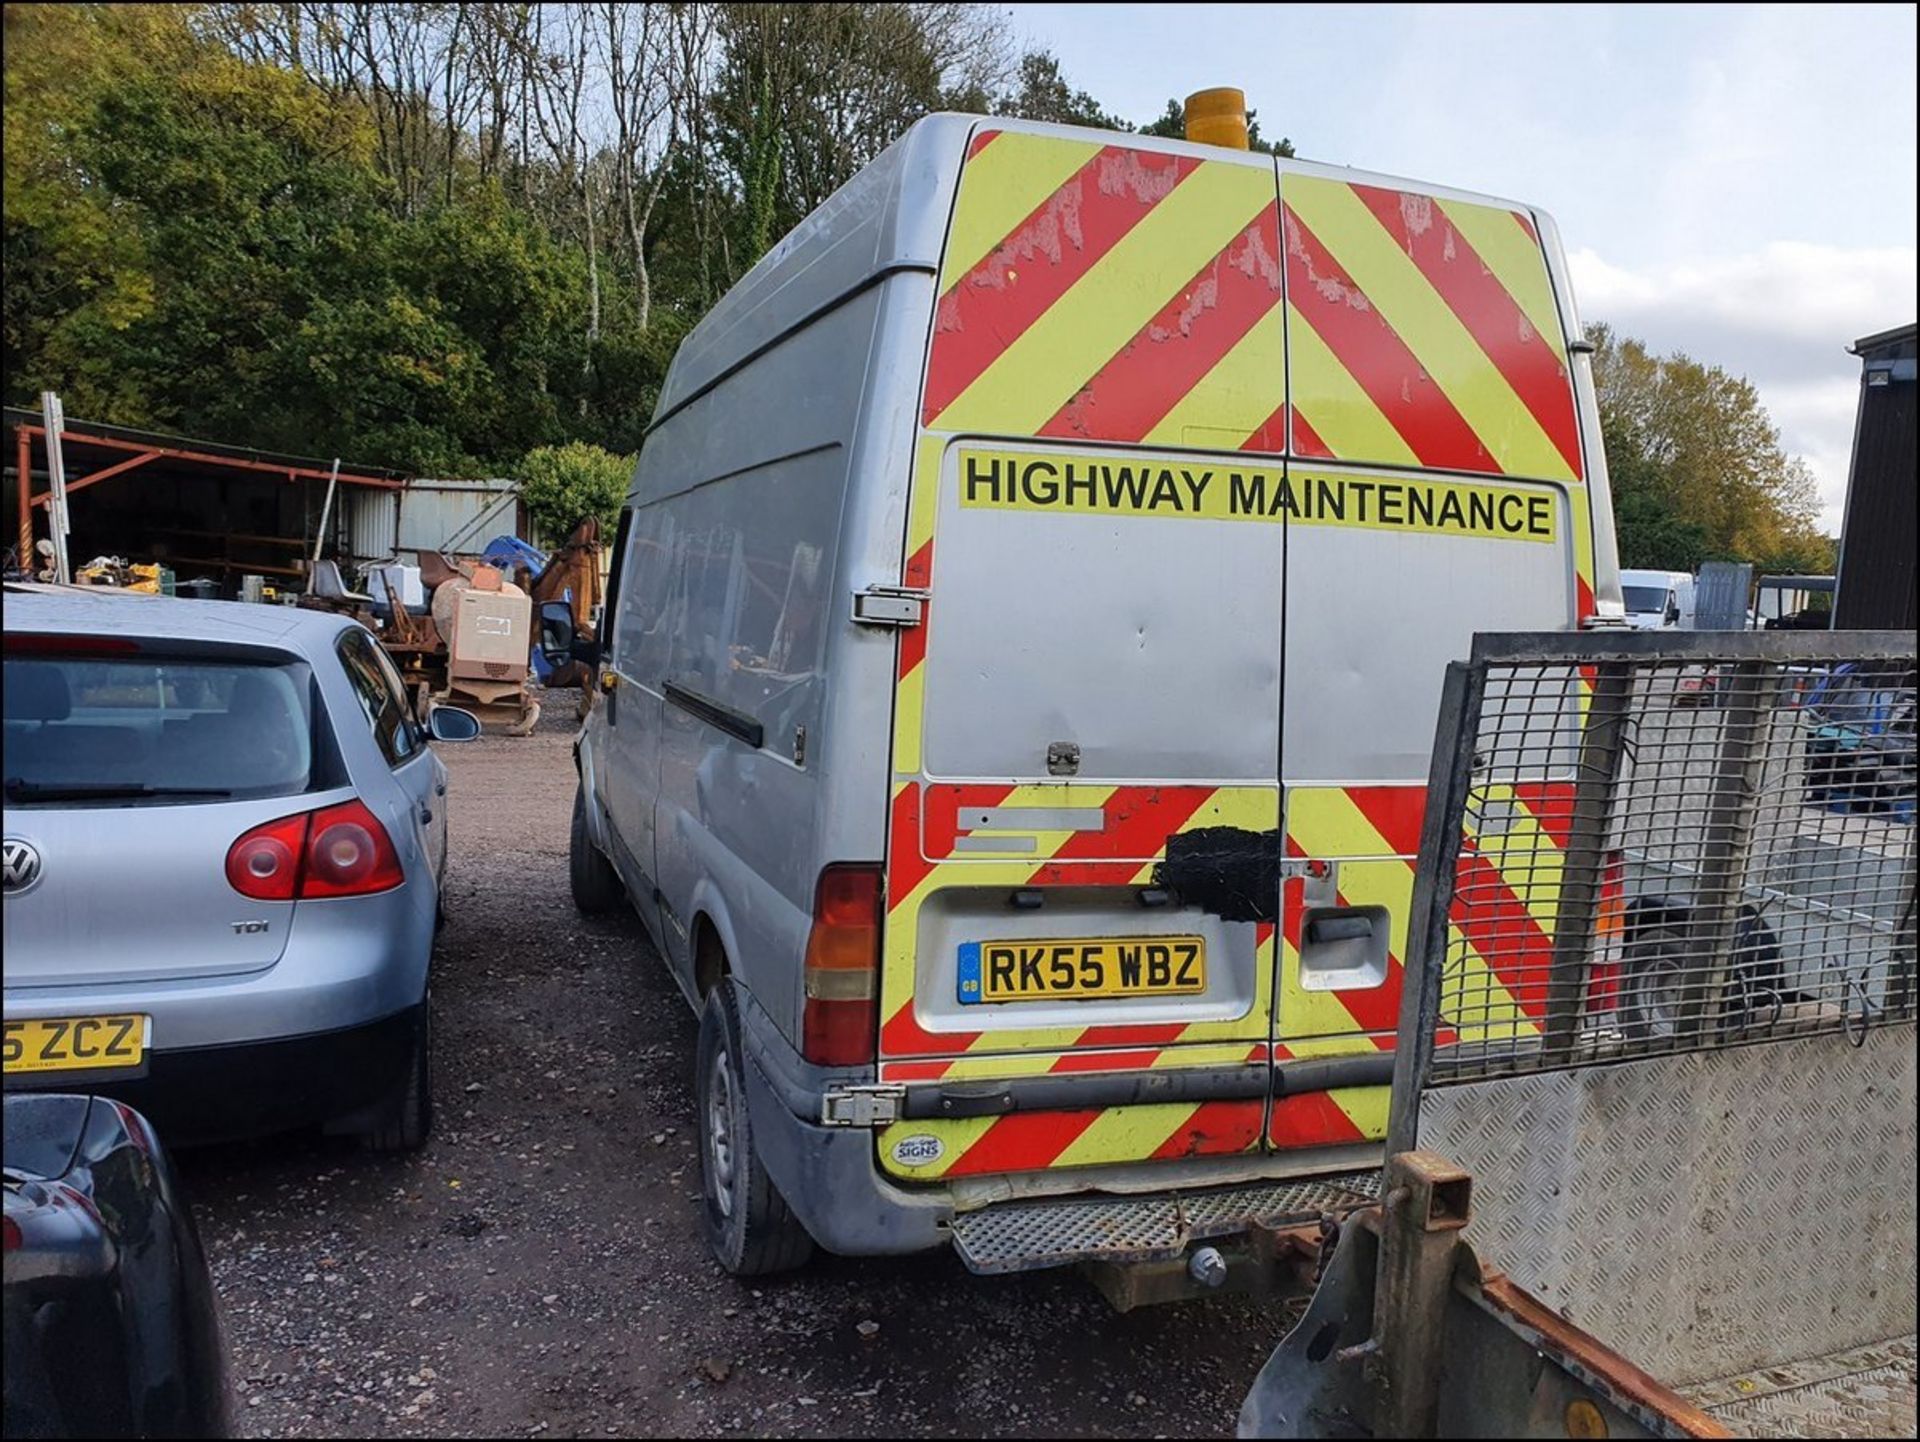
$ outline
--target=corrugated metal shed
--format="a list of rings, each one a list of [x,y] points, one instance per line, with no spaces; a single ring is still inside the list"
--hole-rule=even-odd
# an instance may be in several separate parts
[[[1915,629],[1917,608],[1916,530],[1920,527],[1916,418],[1916,326],[1910,325],[1858,340],[1851,349],[1863,362],[1862,385],[1840,552],[1834,625],[1841,629],[1868,628]]]
[[[491,537],[504,533],[519,535],[517,483],[509,478],[467,481],[415,480],[400,494],[398,544],[400,550],[479,551]]]
[[[399,492],[382,492],[373,493],[353,493],[346,498],[346,517],[349,533],[349,551],[355,560],[364,562],[386,559],[394,553],[399,502]]]
[[[508,478],[477,480],[413,480],[402,491],[355,498],[349,510],[350,542],[354,558],[361,561],[384,559],[398,552],[437,551],[453,554],[479,552],[493,537],[506,533],[528,539],[528,525],[518,499],[518,482]]]

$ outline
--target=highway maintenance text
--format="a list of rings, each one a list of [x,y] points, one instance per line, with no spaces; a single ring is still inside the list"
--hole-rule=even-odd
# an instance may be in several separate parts
[[[962,506],[1062,513],[1278,521],[1553,543],[1557,536],[1558,499],[1546,489],[1407,476],[1346,476],[1201,460],[1025,453],[961,448],[958,453],[959,500]]]

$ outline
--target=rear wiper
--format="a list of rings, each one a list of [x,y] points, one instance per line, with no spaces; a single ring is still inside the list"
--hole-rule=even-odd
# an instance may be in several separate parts
[[[18,778],[8,778],[5,783],[5,794],[8,799],[24,801],[37,800],[94,800],[163,797],[197,797],[224,798],[232,796],[230,790],[210,788],[157,787],[123,783],[37,784]]]

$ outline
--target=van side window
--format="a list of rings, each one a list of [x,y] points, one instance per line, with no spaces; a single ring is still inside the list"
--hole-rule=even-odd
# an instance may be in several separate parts
[[[632,508],[624,508],[620,513],[612,553],[612,558],[601,607],[598,637],[603,655],[611,661],[615,658],[612,647],[618,614],[623,575],[631,569],[627,555],[633,518]]]
[[[682,558],[675,549],[676,526],[670,509],[672,502],[660,502],[633,511],[627,559],[620,578],[618,596],[609,596],[609,605],[620,607],[613,631],[615,664],[621,671],[646,687],[657,689],[666,677],[674,609],[670,601],[676,592]]]
[[[819,673],[829,626],[829,593],[841,497],[846,485],[846,451],[834,445],[767,462],[660,503],[675,513],[671,534],[675,579],[663,588],[662,617],[671,629],[671,646],[664,678],[764,724],[772,751],[789,750],[797,729],[815,725],[820,701]]]
[[[419,749],[419,741],[405,700],[404,687],[390,661],[370,636],[357,628],[342,635],[337,651],[366,721],[382,754],[390,765],[398,765],[412,758]]]

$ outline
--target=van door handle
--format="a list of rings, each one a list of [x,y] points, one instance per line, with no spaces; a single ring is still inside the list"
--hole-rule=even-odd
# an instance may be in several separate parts
[[[1310,944],[1323,944],[1370,937],[1373,929],[1372,921],[1363,915],[1313,919],[1308,923],[1307,938]]]
[[[422,806],[420,813],[420,819],[423,824],[431,823],[433,819],[433,813],[431,808],[427,806]]]

